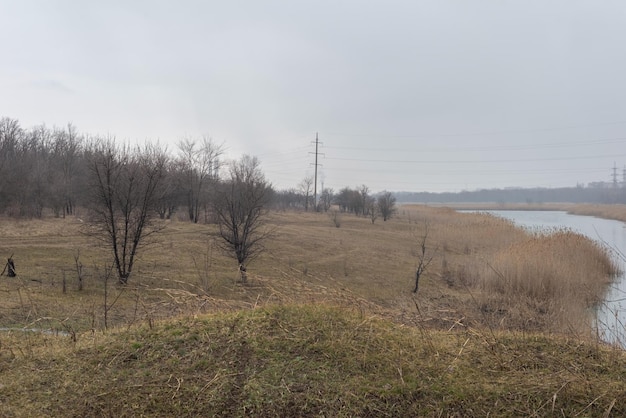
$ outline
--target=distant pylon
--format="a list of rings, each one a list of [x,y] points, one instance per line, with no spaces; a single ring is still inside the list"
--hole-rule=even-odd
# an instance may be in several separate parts
[[[316,211],[318,210],[317,197],[317,187],[318,169],[319,164],[318,163],[319,150],[318,152],[320,142],[319,141],[318,134],[316,131],[315,146],[315,161],[314,165],[315,169],[314,176],[314,210]]]

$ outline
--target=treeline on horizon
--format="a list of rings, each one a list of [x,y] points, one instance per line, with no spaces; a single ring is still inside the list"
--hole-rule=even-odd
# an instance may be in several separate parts
[[[497,203],[501,204],[512,203],[537,204],[554,202],[565,203],[598,203],[607,204],[626,203],[626,188],[620,187],[611,188],[595,187],[582,187],[543,188],[486,189],[473,191],[451,192],[396,192],[395,196],[398,203]]]
[[[93,186],[93,158],[101,149],[102,142],[115,142],[113,138],[84,135],[70,124],[62,128],[51,128],[41,125],[28,129],[23,128],[17,120],[3,116],[0,120],[0,214],[16,217],[42,217],[47,209],[58,217],[76,214],[76,209],[89,206],[89,196]],[[162,219],[170,219],[176,212],[180,218],[195,222],[211,222],[211,203],[217,186],[221,181],[221,172],[228,168],[228,162],[224,161],[223,146],[206,137],[181,139],[173,150],[167,150],[168,159],[166,163],[165,178],[161,183],[156,210]],[[385,221],[393,214],[395,200],[389,191],[373,195],[365,184],[355,188],[345,187],[336,193],[330,188],[319,189],[315,204],[313,181],[312,177],[306,177],[292,188],[281,190],[270,189],[270,200],[269,207],[281,210],[328,211],[334,205],[341,211],[374,218],[380,215]],[[119,153],[145,153],[160,146],[154,144],[132,147],[126,144],[118,144]]]
[[[61,128],[48,128],[44,124],[25,130],[16,119],[5,117],[0,119],[0,214],[16,217],[40,217],[49,209],[56,217],[75,214],[76,209],[87,205],[90,186],[90,174],[89,161],[100,142],[111,138],[92,137],[81,133],[71,124]],[[345,187],[337,191],[329,188],[318,190],[316,204],[314,200],[313,178],[305,177],[301,182],[285,190],[271,190],[270,207],[281,210],[328,211],[334,206],[337,210],[375,219],[379,215],[385,220],[394,213],[394,203],[468,203],[479,202],[518,203],[571,202],[576,203],[626,203],[626,188],[594,188],[590,187],[514,189],[491,189],[453,193],[407,192],[388,192],[372,193],[368,186]],[[171,218],[174,213],[193,222],[211,222],[210,205],[215,186],[220,180],[220,170],[224,165],[222,147],[208,138],[188,139],[179,140],[175,153],[168,150],[169,160],[157,210],[161,218]]]

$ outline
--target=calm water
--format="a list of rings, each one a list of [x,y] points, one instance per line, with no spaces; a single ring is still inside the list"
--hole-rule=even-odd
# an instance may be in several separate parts
[[[626,348],[626,255],[626,224],[620,221],[610,220],[587,216],[572,215],[561,211],[495,211],[485,211],[501,217],[513,220],[516,224],[526,228],[535,229],[567,228],[585,235],[608,246],[614,254],[615,260],[620,266],[623,273],[612,284],[603,302],[598,308],[596,314],[596,324],[600,337],[605,341],[619,344]]]

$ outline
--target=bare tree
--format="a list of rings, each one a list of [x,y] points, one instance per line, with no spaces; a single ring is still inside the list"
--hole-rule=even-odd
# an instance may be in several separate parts
[[[144,149],[137,148],[131,151],[128,147],[118,148],[111,139],[98,142],[92,153],[89,167],[91,172],[91,213],[90,222],[96,231],[94,235],[106,243],[113,254],[114,266],[121,284],[126,284],[132,271],[137,251],[149,236],[162,229],[162,224],[153,223],[159,188],[165,173],[167,158],[164,151],[154,146],[147,145]]]
[[[63,217],[73,214],[76,206],[77,180],[81,175],[80,153],[82,150],[82,137],[77,133],[76,128],[71,124],[67,124],[67,130],[57,130],[54,134],[55,139],[52,148],[53,161],[55,165],[55,173],[57,184],[54,203],[62,207],[63,213]],[[56,213],[58,208],[54,208]]]
[[[52,132],[43,124],[32,129],[27,137],[27,147],[25,151],[26,155],[25,161],[28,166],[28,176],[27,185],[22,191],[26,195],[21,199],[22,212],[26,214],[40,218],[42,216],[44,207],[53,199],[52,192],[53,179],[55,174],[50,151],[52,147],[53,139]]]
[[[364,201],[361,194],[359,190],[355,190],[349,189],[349,201],[348,210],[358,216],[365,214]]]
[[[208,196],[207,186],[211,185],[215,185],[218,179],[220,164],[220,158],[223,153],[223,147],[214,143],[212,139],[204,136],[199,144],[195,139],[185,138],[179,142],[178,147],[181,154],[181,160],[186,176],[186,180],[187,202],[190,221],[197,223],[199,219],[200,206],[207,203]]]
[[[4,116],[0,121],[0,175],[4,175],[4,170],[10,166],[15,159],[18,146],[24,134],[23,130],[20,126],[18,121]]]
[[[374,224],[380,213],[378,208],[376,199],[372,196],[368,196],[365,202],[365,211],[369,217],[372,223],[373,224]]]
[[[419,285],[419,281],[423,273],[425,272],[432,261],[435,254],[436,250],[427,255],[428,251],[426,244],[428,236],[429,231],[428,224],[425,224],[425,229],[423,234],[420,240],[419,245],[417,256],[418,260],[418,264],[416,268],[415,283],[413,293],[417,293]]]
[[[395,214],[397,210],[395,205],[396,203],[396,199],[391,192],[383,191],[381,195],[378,198],[378,209],[384,221],[388,220]]]
[[[290,189],[274,192],[273,207],[280,210],[295,209],[299,207],[300,199],[300,195],[298,191],[294,188],[290,188]]]
[[[341,212],[345,212],[350,210],[351,204],[351,199],[352,191],[349,187],[345,187],[340,190],[338,194],[335,195],[333,200],[340,208]]]
[[[358,190],[358,197],[360,201],[359,202],[360,213],[364,216],[368,216],[369,214],[368,209],[369,211],[368,202],[370,200],[369,191],[369,187],[363,184]]]
[[[185,172],[180,161],[172,160],[168,162],[165,176],[159,187],[157,209],[160,219],[171,219],[181,203],[187,198],[184,188],[185,180]]]
[[[309,175],[304,178],[298,185],[300,192],[303,198],[303,204],[305,211],[308,211],[309,206],[313,197],[312,195],[313,189],[314,178]]]
[[[264,228],[264,219],[267,212],[267,206],[271,199],[272,189],[260,169],[259,159],[246,155],[240,159],[230,165],[229,178],[221,184],[213,204],[219,227],[220,244],[223,249],[234,254],[242,272],[242,280],[245,280],[245,274],[246,264],[264,250],[263,241],[269,237],[271,232]]]

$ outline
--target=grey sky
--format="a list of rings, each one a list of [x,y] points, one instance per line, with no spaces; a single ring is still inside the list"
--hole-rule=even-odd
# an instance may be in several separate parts
[[[158,140],[174,151],[177,139],[206,134],[225,144],[230,158],[246,153],[258,156],[270,181],[278,188],[295,187],[312,169],[315,132],[323,142],[320,175],[327,187],[368,185],[372,190],[453,191],[498,187],[570,186],[593,181],[609,181],[614,162],[621,177],[626,155],[626,1],[527,0],[331,1],[118,1],[0,0],[0,115],[18,119],[25,128],[36,125],[61,126],[71,122],[84,134],[111,134],[122,140]]]

